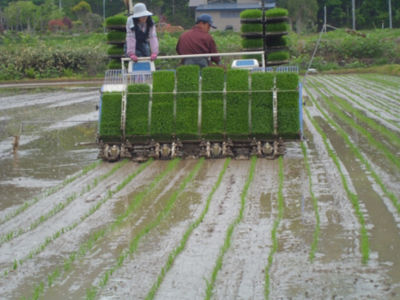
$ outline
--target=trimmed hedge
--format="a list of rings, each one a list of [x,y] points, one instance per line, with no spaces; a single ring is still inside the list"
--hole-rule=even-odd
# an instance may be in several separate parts
[[[157,71],[153,73],[153,95],[152,99],[151,122],[150,132],[152,137],[156,139],[171,139],[174,131],[174,96],[173,92],[175,87],[175,75],[173,71]],[[163,94],[156,94],[161,93]]]
[[[287,60],[289,59],[289,55],[288,51],[276,51],[278,52],[273,52],[269,54],[268,53],[267,60],[270,61],[282,61]]]
[[[107,37],[107,41],[112,42],[124,42],[126,38],[126,32],[122,31],[117,31],[113,30],[109,32],[108,31]]]
[[[228,137],[237,138],[243,138],[248,136],[249,131],[248,108],[248,100],[249,82],[248,78],[249,74],[247,70],[232,69],[227,71],[227,76],[226,115],[226,132]]]
[[[265,13],[266,17],[283,17],[288,16],[288,11],[287,9],[279,8],[272,8],[274,9],[267,10]]]
[[[263,31],[263,25],[261,24],[242,24],[241,27],[241,32],[245,33],[252,32],[258,32],[262,33]]]
[[[251,74],[251,84],[252,90],[251,99],[251,121],[252,125],[251,132],[253,137],[260,138],[269,138],[273,137],[274,130],[273,111],[273,95],[272,91],[274,84],[274,73],[261,73],[256,72]],[[271,90],[270,92],[254,92],[257,91],[263,91],[265,90]]]
[[[224,104],[223,100],[224,78],[224,70],[220,68],[210,67],[202,68],[202,84],[201,88],[203,92],[202,95],[202,108],[201,133],[205,138],[214,139],[218,139],[222,138],[225,129],[224,122]],[[213,93],[203,93],[208,91],[220,91]]]
[[[106,27],[112,26],[116,26],[116,25],[120,26],[124,25],[125,26],[127,21],[127,17],[125,16],[118,15],[116,16],[108,17],[106,20]]]
[[[245,10],[240,13],[240,18],[243,19],[248,19],[261,18],[262,16],[262,11],[259,9],[247,9],[249,10]]]
[[[200,68],[196,65],[185,65],[177,68],[177,87],[176,116],[176,123],[175,132],[177,137],[183,139],[198,138],[198,119],[199,75]],[[183,92],[191,92],[189,93],[181,93]]]
[[[262,48],[263,46],[263,39],[259,38],[261,39],[242,39],[242,47],[246,49],[249,48]]]
[[[277,23],[268,23],[266,26],[266,32],[287,32],[288,30],[288,24],[285,22],[281,22]]]
[[[149,85],[145,84],[133,84],[128,86],[127,104],[126,111],[126,136],[146,136],[149,134],[148,123],[148,115],[150,95],[150,89]]]
[[[116,45],[112,45],[112,46],[108,48],[107,53],[109,55],[117,55],[122,56],[124,55],[124,51],[123,47],[118,46]]]
[[[299,137],[300,131],[299,108],[299,92],[297,91],[298,87],[298,80],[299,82],[298,74],[294,73],[276,73],[276,86],[278,90],[278,96],[277,94],[278,102],[278,135],[284,138],[295,138]],[[297,90],[295,91],[289,91],[291,90]]]
[[[121,103],[122,97],[121,93],[103,93],[102,97],[101,112],[100,125],[99,129],[99,133],[101,137],[121,137]]]

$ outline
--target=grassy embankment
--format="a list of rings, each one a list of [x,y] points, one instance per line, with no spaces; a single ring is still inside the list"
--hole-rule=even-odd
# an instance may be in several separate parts
[[[108,61],[106,35],[102,33],[98,33],[75,35],[64,34],[32,35],[24,33],[0,35],[0,81],[32,79],[80,79],[97,77],[102,79]],[[322,36],[321,43],[311,66],[319,71],[336,73],[373,72],[400,76],[400,29],[380,29],[357,32],[357,34],[345,32],[344,28],[326,33]],[[299,35],[292,32],[288,36],[290,55],[290,63],[299,65],[302,71],[306,69],[314,49],[319,34]],[[212,32],[219,52],[235,52],[241,50],[241,38],[239,32]],[[159,34],[160,50],[160,55],[170,55],[175,54],[175,47],[180,33],[168,34]],[[156,66],[166,68],[175,67],[178,62],[156,60]],[[229,60],[222,59],[229,66]]]

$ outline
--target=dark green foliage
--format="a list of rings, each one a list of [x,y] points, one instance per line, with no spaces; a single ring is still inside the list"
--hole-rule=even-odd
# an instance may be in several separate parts
[[[175,86],[175,75],[173,71],[157,71],[153,73],[153,95],[152,99],[151,122],[151,126],[150,130],[152,138],[170,139],[174,131],[174,113],[173,115],[174,97],[173,93]]]
[[[288,51],[276,51],[278,52],[273,52],[269,54],[268,53],[267,60],[270,61],[282,61],[287,60],[289,59],[289,55]]]
[[[285,22],[281,22],[277,23],[268,23],[266,26],[266,32],[284,32],[288,31],[288,24]]]
[[[240,13],[240,18],[243,19],[248,19],[261,18],[262,16],[262,11],[258,9],[247,9],[249,10],[245,10]]]
[[[113,16],[106,19],[106,25],[107,27],[112,26],[120,25],[121,26],[125,26],[127,21],[127,17],[126,16],[116,15],[118,16]]]
[[[121,69],[121,63],[120,59],[111,59],[108,64],[107,67],[107,69],[111,70],[112,69]]]
[[[227,73],[226,119],[226,132],[228,137],[237,138],[242,138],[247,137],[249,132],[248,107],[249,94],[248,71],[246,70],[231,69]]]
[[[176,121],[176,136],[183,139],[197,138],[198,134],[198,119],[199,75],[199,66],[195,65],[185,65],[177,68],[177,90]],[[191,92],[189,93],[181,93],[183,92]]]
[[[221,138],[224,131],[224,119],[223,96],[224,80],[224,70],[220,68],[207,67],[202,69],[202,109],[201,132],[204,137],[212,139],[215,138]],[[221,91],[214,93],[207,93],[207,91]]]
[[[298,74],[294,73],[276,73],[276,86],[278,90],[278,135],[285,138],[295,138],[299,136],[300,129],[299,116],[299,105],[298,101],[299,94],[297,90],[298,86]]]
[[[150,89],[149,85],[145,84],[134,84],[128,86],[127,104],[126,113],[126,136],[141,136],[148,135],[149,132],[148,127],[148,114],[150,95]]]
[[[251,48],[262,48],[263,46],[263,41],[260,37],[260,39],[242,39],[242,47],[246,49]]]
[[[122,97],[121,93],[103,93],[102,97],[101,112],[101,117],[100,122],[99,133],[101,137],[121,137],[121,101]]]
[[[257,138],[269,138],[273,136],[274,129],[273,120],[273,95],[272,91],[274,84],[274,73],[251,73],[251,82],[252,92],[251,97],[252,101],[251,110],[251,120],[252,126],[251,131],[253,136]],[[266,90],[271,90],[270,92],[255,92],[258,91],[264,91]]]
[[[107,50],[107,54],[110,55],[117,55],[122,56],[124,55],[124,51],[123,47],[119,47],[119,46],[114,45],[108,48],[110,49]]]
[[[265,14],[267,18],[270,17],[281,17],[288,16],[288,10],[281,8],[272,8],[274,9],[267,10]]]
[[[261,24],[242,24],[241,27],[241,32],[245,33],[248,32],[261,32],[262,34],[263,29],[263,25]]]
[[[288,40],[286,36],[280,36],[276,37],[270,36],[266,38],[267,47],[278,47],[278,46],[282,47],[287,45],[288,44]]]
[[[124,42],[126,37],[126,32],[122,31],[117,31],[111,30],[113,31],[108,32],[107,37],[107,41],[114,42]]]

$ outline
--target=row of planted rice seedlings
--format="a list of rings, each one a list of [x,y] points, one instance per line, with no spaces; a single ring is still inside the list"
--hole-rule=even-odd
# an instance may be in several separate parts
[[[170,270],[174,262],[176,257],[183,251],[189,238],[192,233],[200,224],[203,220],[208,211],[210,204],[214,194],[220,185],[223,177],[227,169],[231,159],[227,158],[224,164],[222,169],[219,174],[218,178],[207,198],[205,206],[200,216],[194,222],[189,225],[177,247],[169,254],[167,262],[161,270],[158,276],[156,281],[148,293],[146,297],[147,300],[154,299],[155,296],[168,271]]]
[[[201,105],[201,122],[199,122],[199,66],[182,66],[177,69],[177,76],[171,71],[158,71],[153,73],[153,83],[150,131],[148,116],[150,97],[150,88],[142,84],[130,85],[128,89],[126,127],[126,135],[135,139],[150,137],[157,139],[171,139],[174,134],[182,140],[197,139],[201,137],[220,138],[224,135],[234,139],[239,139],[251,137],[270,138],[274,135],[273,96],[272,90],[276,80],[278,113],[277,118],[278,127],[277,132],[280,137],[287,138],[297,138],[300,134],[298,75],[294,73],[250,73],[246,70],[229,70],[226,74],[226,95],[224,96],[225,73],[220,68],[204,68],[201,81],[202,100]],[[104,93],[103,97],[100,126],[100,136],[105,138],[121,136],[120,124],[121,106],[121,93]],[[174,113],[175,90],[175,80],[177,93],[176,98],[176,110]]]
[[[142,164],[121,182],[116,188],[112,190],[108,190],[107,195],[101,199],[98,203],[91,207],[89,211],[78,221],[71,225],[63,228],[58,231],[53,235],[54,239],[58,238],[60,235],[73,230],[95,212],[107,201],[114,195],[120,191],[145,169],[154,161],[151,159],[146,162]],[[52,284],[54,280],[61,276],[63,269],[65,272],[70,269],[72,264],[77,257],[76,252],[70,254],[69,258],[65,260],[62,268],[58,267],[50,274],[48,276],[48,284]],[[45,283],[42,281],[34,286],[34,290],[32,294],[34,295],[38,294],[37,297],[38,297],[44,292]],[[44,244],[46,247],[51,241],[46,240]],[[41,247],[39,247],[40,251],[42,251]]]
[[[360,125],[355,121],[351,118],[346,115],[343,111],[334,104],[330,98],[326,96],[321,93],[321,95],[329,109],[331,111],[335,113],[335,115],[366,138],[369,144],[370,144],[383,153],[388,159],[392,163],[400,170],[400,160],[397,156],[392,153],[384,143],[377,141],[369,131],[364,127]]]
[[[243,218],[244,211],[246,202],[247,193],[250,185],[254,177],[257,159],[256,155],[251,158],[251,163],[248,177],[241,193],[241,203],[239,213],[232,223],[228,227],[224,243],[217,258],[211,277],[207,282],[206,292],[205,299],[211,299],[213,292],[218,273],[221,269],[225,253],[227,252],[230,247],[233,232],[237,224],[239,224]]]
[[[66,179],[60,184],[54,187],[52,187],[46,190],[43,194],[39,196],[34,198],[33,200],[29,201],[26,202],[21,205],[11,213],[7,215],[0,221],[0,225],[1,225],[15,217],[23,212],[30,207],[36,203],[41,199],[43,199],[49,196],[54,194],[63,188],[77,179],[85,175],[90,171],[94,169],[99,165],[101,164],[101,161],[95,161],[95,162],[86,167],[81,171],[77,174],[69,177]]]
[[[397,102],[394,98],[396,91],[388,95],[383,95],[381,90],[375,90],[369,85],[367,83],[363,84],[356,80],[354,80],[350,77],[343,78],[339,77],[335,77],[334,79],[330,81],[324,80],[324,83],[328,85],[332,85],[331,81],[335,83],[341,87],[351,95],[351,99],[354,100],[357,96],[365,107],[364,103],[368,103],[371,107],[375,107],[386,112],[389,115],[398,119],[399,115],[399,109],[397,106]],[[375,112],[372,108],[371,112],[376,115],[376,110]],[[315,79],[314,80],[319,81],[322,79]],[[368,92],[365,92],[367,88]]]
[[[316,222],[313,236],[313,240],[311,245],[311,249],[309,254],[309,258],[311,262],[314,260],[316,251],[318,246],[320,227],[320,219],[318,207],[318,201],[313,191],[312,175],[308,158],[307,149],[303,141],[301,143],[302,154],[303,152],[304,161],[308,178],[309,182],[309,190],[314,210]]]
[[[336,91],[338,90],[338,86],[346,91],[346,98],[359,106],[364,110],[368,111],[378,119],[386,122],[400,129],[400,124],[395,119],[399,119],[399,115],[391,108],[381,106],[376,100],[376,98],[371,98],[365,97],[356,91],[357,88],[353,87],[351,88],[347,86],[348,82],[337,81],[335,80],[331,81],[323,80],[323,84],[330,86]],[[386,114],[382,114],[374,107],[378,107],[386,112]],[[368,102],[371,106],[365,104],[364,101]],[[363,101],[356,100],[357,97]],[[391,116],[388,119],[387,115]],[[371,91],[369,88],[369,92]],[[337,94],[337,92],[334,93]]]
[[[361,242],[360,248],[362,259],[362,263],[366,264],[369,259],[369,253],[370,251],[369,246],[368,233],[366,228],[365,219],[364,215],[361,210],[359,201],[358,196],[351,191],[346,177],[342,170],[341,164],[336,154],[328,142],[328,138],[324,131],[321,128],[316,120],[309,114],[308,110],[305,110],[308,118],[311,122],[322,138],[329,155],[335,164],[340,175],[343,186],[353,207],[358,220],[360,224],[360,238]]]
[[[105,175],[108,175],[104,178],[104,175],[100,177],[93,180],[93,183],[83,188],[79,194],[74,193],[67,197],[65,201],[54,205],[52,209],[45,214],[42,215],[35,220],[27,227],[22,227],[4,234],[0,238],[0,246],[5,243],[10,241],[27,232],[33,230],[46,221],[61,211],[79,196],[83,195],[84,193],[88,192],[97,185],[100,179],[105,179],[115,172],[122,164],[118,164],[116,169],[115,167]],[[81,173],[86,173],[87,171]],[[123,162],[126,163],[127,161]]]
[[[364,166],[369,173],[375,181],[380,187],[384,193],[391,201],[399,214],[400,212],[400,202],[398,198],[393,193],[389,191],[381,178],[375,171],[372,167],[368,160],[362,154],[357,146],[350,139],[347,133],[331,118],[325,113],[314,98],[310,92],[309,94],[314,104],[324,117],[324,118],[331,126],[335,128],[336,132],[342,137],[353,153],[357,158]]]
[[[272,266],[274,254],[277,251],[278,245],[277,231],[280,224],[281,219],[283,218],[284,208],[283,187],[284,175],[284,171],[283,158],[279,157],[279,177],[278,200],[278,213],[275,220],[274,219],[273,227],[271,231],[271,235],[272,245],[268,258],[268,262],[265,271],[265,284],[264,293],[265,299],[269,299],[270,289],[270,271]]]
[[[76,259],[84,257],[103,237],[112,232],[127,220],[127,219],[142,203],[144,198],[148,196],[158,184],[162,180],[176,167],[180,160],[176,159],[170,161],[165,170],[155,177],[151,183],[141,192],[132,198],[126,210],[121,214],[117,216],[115,221],[111,224],[103,228],[92,233],[88,240],[82,244],[80,246],[78,250],[70,254],[69,258],[64,262],[63,271],[66,272],[69,270]],[[53,281],[61,275],[61,270],[58,268],[48,276],[48,286],[51,287]]]
[[[87,290],[86,299],[94,299],[99,291],[108,283],[110,276],[112,276],[115,271],[121,267],[126,259],[135,252],[138,246],[141,239],[146,235],[153,229],[157,227],[165,217],[169,214],[173,207],[178,197],[183,191],[186,187],[194,178],[202,166],[204,162],[203,158],[198,160],[195,166],[187,176],[183,180],[178,187],[169,198],[164,208],[158,214],[156,218],[149,223],[136,235],[132,238],[129,244],[129,247],[123,250],[117,259],[116,263],[103,274],[100,280],[100,282],[97,286],[93,286]]]
[[[356,76],[365,80],[369,83],[373,83],[377,84],[378,87],[383,85],[383,86],[392,88],[396,90],[397,90],[400,85],[400,80],[397,79],[400,77],[392,76],[383,76],[379,74],[366,73],[364,74],[359,74]]]

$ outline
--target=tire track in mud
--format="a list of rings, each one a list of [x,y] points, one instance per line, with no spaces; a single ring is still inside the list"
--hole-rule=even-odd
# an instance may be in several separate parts
[[[63,236],[61,243],[67,238],[68,233],[76,234],[74,230],[78,227],[84,235],[86,229],[81,226],[88,218],[93,216],[103,205],[145,169],[153,161],[149,161],[148,163],[140,165],[133,163],[126,164],[110,179],[108,184],[99,186],[80,200],[80,205],[78,205],[78,214],[70,211],[57,219],[58,226],[65,226],[60,228],[54,228],[55,226],[46,227],[44,224],[37,229],[35,234],[31,233],[27,238],[21,240],[21,243],[28,245],[23,247],[14,240],[11,246],[15,247],[15,252],[22,256],[21,252],[27,252],[33,247],[30,245],[37,245],[41,239],[45,241],[34,250],[41,254],[36,260],[30,259],[23,264],[23,271],[15,272],[10,272],[7,284],[0,284],[0,290],[4,295],[17,293],[18,295],[23,294],[27,295],[27,292],[38,278],[36,276],[45,268],[49,267],[47,260],[41,260],[47,255],[54,256],[58,259],[63,259],[61,255],[56,253],[64,251],[65,246],[69,247],[78,241],[73,239],[68,241],[63,247],[57,248],[55,251],[47,250],[47,253],[42,252],[46,247],[61,236]],[[102,218],[106,217],[106,214],[102,208]],[[34,288],[41,292],[40,284]],[[5,255],[2,250],[1,257],[3,259]],[[95,222],[101,222],[101,220],[95,219]],[[45,235],[47,238],[40,238]],[[19,285],[19,289],[14,287]],[[132,165],[134,170],[132,173]],[[13,253],[8,254],[13,256]]]
[[[226,231],[231,223],[237,216],[240,206],[240,192],[248,175],[249,163],[246,161],[231,161],[223,178],[220,186],[216,191],[210,204],[209,209],[203,220],[193,232],[187,242],[184,250],[176,258],[171,268],[165,277],[155,297],[157,299],[194,299],[204,298],[207,285],[206,278],[210,277],[213,271],[214,265],[226,236]]]

